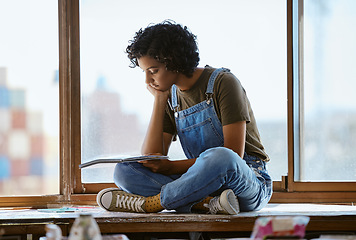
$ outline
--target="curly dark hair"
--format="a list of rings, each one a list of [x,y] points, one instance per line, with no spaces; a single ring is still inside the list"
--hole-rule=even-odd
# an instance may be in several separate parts
[[[189,29],[185,26],[184,27],[171,21],[166,20],[158,24],[149,26],[144,29],[141,28],[135,35],[133,39],[129,41],[130,45],[125,49],[131,62],[130,67],[134,68],[134,67],[138,66],[138,58],[145,56],[149,56],[157,60],[157,61],[165,64],[167,70],[181,73],[190,78],[198,65],[200,59],[199,57],[199,53],[196,41],[196,36],[191,33]]]

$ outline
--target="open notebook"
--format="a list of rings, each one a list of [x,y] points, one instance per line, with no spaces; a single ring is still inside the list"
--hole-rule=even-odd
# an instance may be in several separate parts
[[[125,157],[116,157],[100,158],[96,159],[83,163],[79,165],[79,168],[96,167],[102,167],[102,164],[113,164],[125,162],[133,162],[151,160],[155,160],[166,159],[170,158],[168,156],[156,155],[147,155],[143,156]]]

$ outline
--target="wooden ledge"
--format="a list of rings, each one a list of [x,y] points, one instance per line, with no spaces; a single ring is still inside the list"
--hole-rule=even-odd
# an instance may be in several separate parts
[[[82,210],[82,212],[91,213],[98,223],[102,234],[139,233],[145,233],[164,232],[168,233],[177,232],[251,232],[253,228],[255,220],[259,217],[266,216],[291,216],[302,215],[310,217],[310,221],[307,227],[307,231],[333,231],[337,232],[344,231],[356,231],[356,206],[336,205],[302,204],[269,204],[263,209],[256,212],[246,212],[235,215],[182,214],[178,214],[174,212],[168,212],[164,211],[160,213],[148,214],[108,212],[96,207],[89,209]],[[32,209],[26,209],[22,210],[8,210],[4,211],[0,210],[0,229],[4,229],[6,235],[18,234],[34,234],[41,235],[45,234],[44,229],[44,224],[53,223],[59,225],[62,229],[64,235],[68,235],[72,224],[80,212],[68,213],[54,213],[42,212]]]

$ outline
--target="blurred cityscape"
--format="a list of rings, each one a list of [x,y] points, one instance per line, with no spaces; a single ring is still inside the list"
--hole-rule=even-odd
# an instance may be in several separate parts
[[[129,156],[140,154],[140,149],[145,133],[141,125],[137,115],[125,113],[122,108],[123,102],[121,101],[119,93],[113,91],[107,86],[107,82],[105,76],[100,76],[97,80],[96,86],[93,92],[87,95],[82,95],[82,102],[81,128],[82,143],[81,145],[82,163],[102,157]],[[82,182],[90,183],[101,182],[113,182],[113,165],[108,165],[102,168],[90,168],[82,170]]]
[[[32,195],[59,194],[59,137],[46,134],[43,124],[43,112],[33,111],[26,106],[26,89],[9,87],[7,76],[7,68],[0,66],[0,195]],[[119,94],[110,90],[106,85],[105,77],[99,77],[94,91],[87,96],[82,96],[82,158],[83,162],[102,156],[113,155],[127,155],[139,152],[144,133],[136,115],[123,113]],[[88,176],[88,182],[113,181],[107,169],[97,169]],[[54,81],[58,89],[58,72],[55,72]],[[83,171],[84,176],[92,171]],[[97,178],[91,177],[93,175]]]
[[[122,108],[123,102],[121,101],[119,93],[112,91],[107,85],[106,79],[104,76],[100,76],[97,80],[96,87],[93,92],[87,95],[82,95],[82,159],[82,163],[104,155],[135,154],[139,153],[142,140],[145,132],[142,131],[142,127],[136,114],[129,114],[124,112]]]
[[[7,71],[6,67],[0,67],[0,195],[25,195],[59,193],[58,182],[59,182],[58,175],[58,138],[54,138],[45,134],[43,128],[43,116],[42,112],[32,111],[26,107],[26,89],[18,88],[12,88],[8,86]]]

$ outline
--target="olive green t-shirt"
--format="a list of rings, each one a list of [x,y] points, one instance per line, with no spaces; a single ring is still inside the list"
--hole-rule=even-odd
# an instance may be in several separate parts
[[[268,161],[270,160],[268,156],[265,152],[264,148],[261,142],[260,135],[256,123],[255,118],[245,91],[240,82],[231,72],[223,72],[218,75],[215,81],[212,95],[214,103],[215,110],[222,126],[234,123],[238,121],[246,121],[246,135],[245,152],[250,155],[255,156],[264,161]],[[179,111],[186,109],[203,101],[206,100],[206,92],[207,86],[210,76],[215,69],[207,65],[196,83],[188,90],[182,91],[177,87],[177,98],[179,106]],[[165,132],[175,135],[177,134],[176,126],[172,109],[167,104],[163,127]],[[171,101],[171,96],[169,96],[169,101]]]

